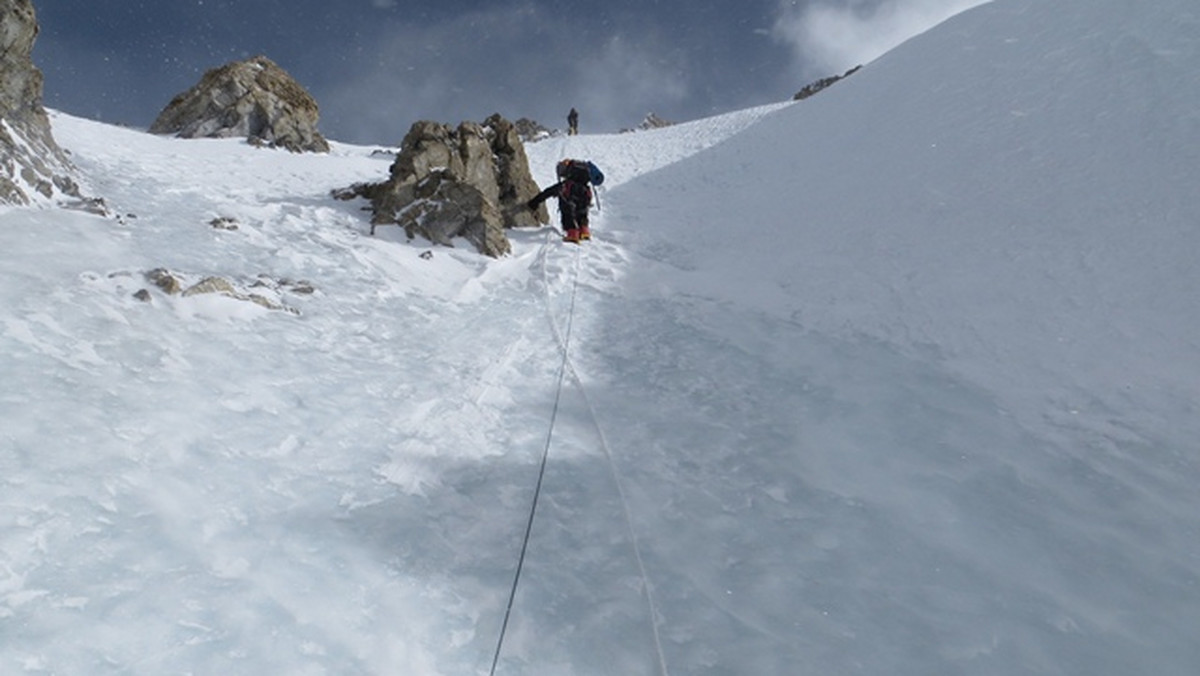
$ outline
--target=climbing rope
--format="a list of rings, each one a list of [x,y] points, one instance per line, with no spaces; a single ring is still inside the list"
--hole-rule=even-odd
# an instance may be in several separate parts
[[[642,587],[650,618],[652,635],[661,676],[669,676],[669,672],[659,630],[659,615],[653,589],[649,579],[624,488],[611,447],[603,430],[599,423],[596,411],[577,371],[568,361],[568,368],[572,379],[578,388],[585,405],[588,410],[605,456],[609,466],[610,472],[620,500],[627,529],[629,533],[631,546],[642,582]]]
[[[642,582],[642,587],[650,618],[652,635],[661,676],[670,676],[659,630],[659,616],[652,586],[649,579],[624,488],[611,447],[598,421],[598,417],[580,377],[569,359],[567,347],[574,314],[574,303],[575,289],[578,284],[578,257],[576,263],[575,279],[572,290],[571,315],[568,321],[567,336],[560,339],[563,353],[563,366],[570,374],[581,395],[588,410],[610,469],[611,476],[619,497],[634,556]],[[546,269],[545,249],[541,260],[543,281],[547,278]],[[549,287],[544,284],[547,294],[546,305],[549,312]],[[558,338],[557,326],[552,315],[550,320]],[[559,391],[561,395],[563,373],[560,373]]]
[[[586,404],[590,411],[611,471],[612,478],[620,499],[626,524],[631,540],[631,545],[642,581],[643,590],[650,614],[652,635],[656,651],[661,676],[669,676],[665,655],[662,645],[659,629],[659,616],[656,603],[644,562],[629,506],[615,460],[605,436],[596,419],[594,410],[577,374],[572,370],[573,379],[579,384]]]
[[[573,322],[581,254],[577,248],[573,277],[567,326],[562,349],[562,360],[559,367],[555,397],[549,427],[541,460],[530,511],[501,629],[489,674],[494,676],[498,664],[527,553],[545,474],[555,426],[560,406],[568,360],[568,349]]]
[[[565,334],[560,334],[552,313],[550,319],[556,338],[560,342],[562,357],[557,377],[556,392],[550,422],[519,557],[489,675],[495,675],[524,566],[543,483],[566,377],[568,372],[583,397],[607,460],[623,511],[624,519],[631,538],[631,545],[641,579],[644,597],[648,606],[653,640],[661,676],[669,676],[668,670],[659,630],[659,615],[621,478],[613,454],[582,381],[569,359],[569,349],[574,318],[583,248],[577,248],[571,286],[571,293]],[[551,228],[541,254],[542,277],[546,295],[546,308],[550,314],[549,290],[546,271],[546,254],[550,240],[557,229]],[[595,190],[595,209],[600,210],[599,196]]]

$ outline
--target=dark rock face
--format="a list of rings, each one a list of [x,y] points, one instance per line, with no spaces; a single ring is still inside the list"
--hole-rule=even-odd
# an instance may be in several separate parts
[[[543,125],[536,121],[528,118],[520,118],[514,124],[522,141],[526,143],[535,142],[551,137],[560,132],[556,132],[547,128]]]
[[[230,63],[207,72],[195,87],[175,97],[161,113],[150,128],[151,133],[176,135],[186,138],[213,138],[244,137],[255,143],[287,149],[294,152],[329,152],[329,144],[318,131],[319,108],[314,98],[279,66],[263,55],[248,60]]]
[[[849,70],[845,73],[841,75],[835,75],[823,78],[809,84],[804,87],[793,96],[793,100],[799,101],[810,97],[858,71],[863,66],[859,65]]]
[[[390,170],[390,178],[383,183],[352,188],[349,193],[371,198],[373,212],[372,231],[379,225],[399,224],[411,238],[419,235],[435,243],[450,245],[455,237],[465,238],[483,254],[496,257],[510,253],[511,245],[504,232],[507,228],[538,225],[537,216],[523,205],[539,191],[529,169],[526,153],[516,126],[498,115],[494,115],[482,124],[465,121],[456,128],[432,121],[419,121],[411,127]]]
[[[40,72],[32,64],[31,53],[38,30],[34,9],[30,0],[0,0],[0,64],[3,68],[3,79],[0,83],[0,111],[7,116],[23,111],[30,113],[40,99],[42,92],[42,81]]]
[[[59,196],[79,197],[78,188],[71,178],[72,168],[65,154],[53,139],[49,119],[42,105],[42,74],[33,64],[31,54],[38,31],[35,12],[31,0],[0,0],[0,204],[28,205],[38,202],[49,203]]]

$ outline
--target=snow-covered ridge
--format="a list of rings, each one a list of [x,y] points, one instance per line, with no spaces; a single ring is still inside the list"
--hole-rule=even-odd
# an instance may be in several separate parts
[[[591,159],[603,167],[606,175],[605,189],[613,189],[642,175],[670,165],[713,146],[734,136],[766,116],[790,106],[791,102],[766,105],[656,129],[617,134],[589,135],[578,137],[556,137],[526,145],[536,179],[543,183],[554,182],[553,168],[556,161],[569,155]]]

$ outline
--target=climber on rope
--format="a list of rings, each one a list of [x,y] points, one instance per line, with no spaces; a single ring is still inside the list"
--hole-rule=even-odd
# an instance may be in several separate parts
[[[596,165],[589,161],[581,160],[563,159],[556,166],[557,183],[547,188],[525,204],[532,211],[536,210],[542,203],[551,197],[557,197],[564,237],[563,241],[575,243],[590,239],[588,215],[592,200],[592,186],[602,185],[605,176]]]

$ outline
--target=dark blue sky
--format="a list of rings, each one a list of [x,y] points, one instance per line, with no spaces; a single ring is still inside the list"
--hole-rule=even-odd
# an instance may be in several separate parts
[[[334,140],[364,143],[397,143],[414,120],[481,120],[496,111],[510,118],[530,117],[552,127],[563,127],[566,110],[578,107],[583,131],[613,131],[638,124],[649,111],[678,122],[789,97],[810,80],[853,66],[854,55],[812,49],[808,5],[867,20],[889,4],[950,4],[964,0],[751,0],[696,2],[649,0],[445,0],[441,2],[393,0],[34,0],[41,30],[34,52],[35,63],[45,72],[45,105],[96,120],[147,127],[174,95],[194,85],[206,69],[261,53],[275,60],[315,96],[321,108],[321,131]]]

